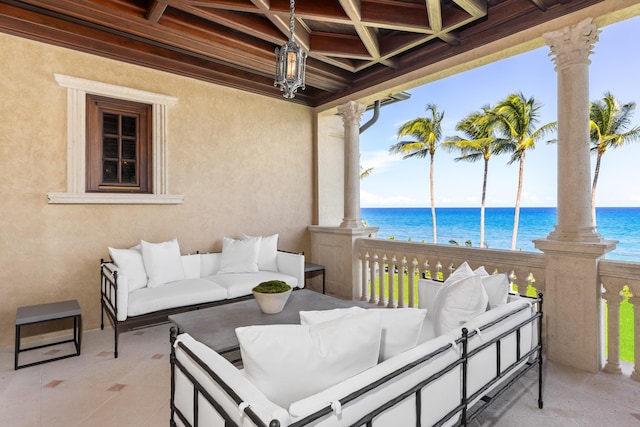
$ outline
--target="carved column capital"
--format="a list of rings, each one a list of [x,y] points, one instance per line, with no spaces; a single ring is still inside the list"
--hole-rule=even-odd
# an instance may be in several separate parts
[[[598,41],[600,31],[593,22],[591,17],[577,24],[552,32],[543,35],[551,50],[550,55],[556,65],[556,70],[578,63],[586,64],[590,64],[589,56],[593,51],[594,44]]]
[[[366,105],[353,101],[349,101],[348,103],[340,105],[337,108],[338,112],[342,117],[345,125],[349,125],[354,124],[359,125],[361,117],[364,112],[366,108]]]

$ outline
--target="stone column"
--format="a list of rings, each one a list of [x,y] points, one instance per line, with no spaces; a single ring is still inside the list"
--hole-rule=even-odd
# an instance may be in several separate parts
[[[361,117],[366,108],[366,105],[351,101],[345,104],[338,106],[338,113],[342,116],[344,124],[344,132],[345,154],[344,160],[345,174],[344,209],[344,218],[339,227],[352,228],[362,228],[363,224],[360,218],[360,162],[359,139],[359,130]]]
[[[598,38],[599,31],[591,21],[587,19],[573,26],[544,35],[556,65],[557,78],[558,150],[557,156],[558,172],[558,210],[557,225],[549,237],[554,240],[571,241],[598,242],[600,238],[592,224],[591,211],[591,182],[589,122],[589,66],[591,62],[589,57]]]
[[[603,240],[592,225],[591,216],[591,189],[589,123],[589,56],[598,37],[598,31],[590,18],[575,25],[544,35],[556,65],[558,91],[558,177],[557,224],[547,238],[534,241],[536,247],[545,253],[545,293],[546,347],[547,357],[551,360],[592,372],[596,372],[602,368],[602,346],[603,320],[601,300],[601,286],[598,275],[598,261],[607,252],[614,249],[616,242]]]

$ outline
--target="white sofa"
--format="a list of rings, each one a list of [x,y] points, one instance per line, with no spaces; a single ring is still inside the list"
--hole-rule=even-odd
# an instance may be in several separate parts
[[[538,405],[542,409],[542,357],[541,334],[542,300],[510,295],[507,303],[498,305],[466,322],[463,326],[429,339],[429,334],[420,334],[424,341],[326,389],[286,405],[276,404],[250,379],[246,370],[238,369],[214,351],[185,333],[176,337],[176,330],[172,330],[172,353],[171,426],[205,425],[210,426],[371,426],[375,427],[398,426],[466,425],[474,419],[495,396],[499,395],[530,369],[538,367]],[[423,327],[431,327],[432,319],[428,315]]]
[[[303,288],[305,284],[304,275],[304,255],[277,250],[273,244],[269,253],[272,260],[262,256],[267,252],[257,252],[257,259],[254,252],[247,257],[246,247],[233,254],[223,248],[223,252],[185,255],[180,255],[175,240],[156,245],[153,249],[166,250],[165,254],[155,259],[159,276],[153,274],[153,262],[143,262],[143,257],[146,241],[131,249],[121,250],[110,248],[111,261],[101,260],[101,328],[104,329],[104,313],[114,326],[114,357],[118,358],[118,339],[119,333],[143,326],[167,321],[168,316],[175,313],[217,305],[251,296],[251,289],[263,281],[282,280],[294,288]],[[238,264],[246,262],[248,258],[252,258],[250,267]]]

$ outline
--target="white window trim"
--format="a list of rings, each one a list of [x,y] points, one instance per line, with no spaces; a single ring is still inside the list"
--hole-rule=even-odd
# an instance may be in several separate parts
[[[168,107],[175,105],[179,98],[64,75],[54,74],[57,83],[61,86],[67,88],[67,192],[48,192],[49,204],[181,204],[185,196],[168,194],[168,179],[167,156],[168,150],[167,123]],[[86,94],[100,95],[112,98],[151,104],[153,125],[152,134],[152,151],[153,185],[152,194],[118,193],[86,193],[86,154]]]

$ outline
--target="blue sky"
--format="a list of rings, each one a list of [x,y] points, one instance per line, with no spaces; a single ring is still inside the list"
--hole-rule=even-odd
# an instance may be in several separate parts
[[[381,108],[380,119],[360,137],[361,163],[363,168],[374,167],[373,173],[361,181],[361,207],[429,207],[428,159],[402,159],[402,155],[389,155],[388,148],[397,141],[396,132],[401,123],[425,115],[425,105],[432,103],[445,113],[442,125],[444,137],[456,135],[455,124],[463,117],[487,104],[493,105],[511,93],[521,92],[527,97],[533,96],[542,103],[540,125],[557,120],[556,98],[557,78],[548,46],[541,48],[409,90],[411,99]],[[590,59],[590,100],[601,98],[608,90],[622,103],[635,101],[638,105],[634,114],[632,126],[640,125],[640,47],[635,41],[640,40],[640,17],[603,27]],[[640,141],[606,153],[603,157],[597,192],[597,206],[640,206]],[[435,154],[435,198],[437,207],[480,207],[483,163],[454,162],[456,155],[441,148]],[[543,207],[556,206],[557,155],[555,145],[547,145],[543,140],[526,156],[522,207]],[[515,204],[518,164],[507,165],[508,155],[491,158],[489,165],[487,207],[510,207]],[[372,113],[367,111],[362,118],[362,125],[369,120]]]

